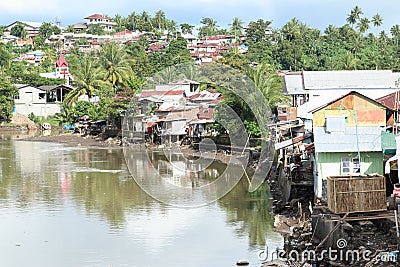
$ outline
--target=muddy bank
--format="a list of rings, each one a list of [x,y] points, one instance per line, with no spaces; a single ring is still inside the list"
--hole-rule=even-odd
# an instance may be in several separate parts
[[[65,133],[61,133],[54,135],[39,135],[20,138],[16,138],[19,140],[33,141],[46,142],[65,144],[69,146],[98,146],[103,147],[112,146],[116,147],[121,145],[121,141],[117,138],[111,138],[104,140],[102,138],[94,136],[84,136],[68,132],[67,133],[63,132]]]

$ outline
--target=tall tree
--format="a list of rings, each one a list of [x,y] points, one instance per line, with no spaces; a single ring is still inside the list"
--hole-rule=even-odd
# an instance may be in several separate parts
[[[363,13],[360,7],[356,6],[351,10],[351,12],[350,13],[346,19],[346,20],[351,26],[355,25],[360,18],[360,17]]]
[[[217,34],[219,25],[218,27],[217,21],[216,21],[213,19],[208,17],[203,17],[200,23],[203,25],[199,28],[199,35],[200,37],[211,36]]]
[[[390,28],[390,33],[392,34],[394,41],[395,39],[396,47],[398,47],[398,43],[400,35],[400,25],[397,24],[395,25]]]
[[[64,101],[67,105],[77,102],[79,97],[83,95],[87,95],[90,98],[97,94],[97,90],[99,89],[102,84],[100,69],[97,67],[92,59],[88,57],[84,57],[81,61],[79,65],[77,65],[75,70],[73,73],[74,80],[73,83],[74,88],[66,97]]]
[[[182,34],[192,34],[193,32],[194,26],[186,23],[182,23],[181,25],[180,23],[180,27]]]
[[[177,23],[173,20],[169,20],[167,23],[166,28],[168,32],[168,39],[175,38],[177,38],[178,31],[178,27]]]
[[[275,107],[281,103],[286,103],[290,100],[285,96],[283,96],[282,91],[282,80],[277,73],[273,69],[271,65],[267,64],[259,64],[256,68],[248,67],[248,75],[250,79],[254,82],[257,88],[261,91],[268,103],[271,109]]]
[[[299,36],[300,32],[300,22],[295,18],[293,18],[293,19],[283,26],[281,31],[282,33],[289,41]]]
[[[113,87],[116,92],[119,86],[123,84],[126,81],[127,77],[131,70],[129,65],[130,61],[127,57],[126,51],[122,48],[118,46],[118,44],[112,42],[104,45],[102,50],[100,52],[99,56],[99,60],[100,64],[103,69],[104,80],[110,83]]]
[[[86,31],[86,33],[96,35],[104,35],[105,33],[104,27],[99,24],[92,24],[90,25],[89,25]]]
[[[380,14],[376,13],[378,14],[375,14],[372,18],[372,23],[374,27],[376,27],[378,33],[378,29],[383,23],[383,19]]]
[[[15,86],[10,83],[8,79],[3,76],[0,76],[0,120],[3,121],[9,121],[12,116],[12,110],[14,102],[13,101],[13,96],[14,96],[18,94],[18,90]]]
[[[154,19],[156,23],[157,27],[157,29],[161,32],[163,32],[166,28],[166,18],[165,14],[162,10],[158,10],[155,15]]]
[[[230,32],[235,35],[235,39],[242,34],[243,27],[243,23],[245,23],[238,17],[234,17],[231,24],[229,24],[230,28]]]
[[[17,24],[11,28],[10,33],[10,34],[23,39],[26,38],[27,34],[24,24],[23,24],[19,22]]]
[[[117,32],[124,31],[126,29],[127,23],[126,19],[121,16],[120,14],[116,14],[113,20],[116,24],[115,28],[114,26],[114,31]]]
[[[45,22],[39,27],[39,33],[43,38],[47,38],[52,35],[55,34],[59,34],[61,33],[61,29],[57,26],[52,24],[53,23]]]
[[[361,18],[357,25],[357,27],[360,33],[364,33],[369,29],[369,25],[370,21],[368,18]]]

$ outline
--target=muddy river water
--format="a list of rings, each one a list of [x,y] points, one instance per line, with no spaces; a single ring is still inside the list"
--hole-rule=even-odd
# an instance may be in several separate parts
[[[251,266],[261,266],[257,253],[267,245],[270,250],[282,245],[282,239],[279,234],[273,232],[273,215],[270,213],[272,202],[267,183],[254,192],[249,194],[247,178],[243,178],[226,196],[208,205],[193,209],[175,207],[158,202],[142,191],[127,169],[122,148],[74,147],[53,143],[14,140],[10,137],[4,137],[0,142],[0,266],[183,266],[187,267],[214,266],[236,266],[237,260],[248,260]],[[152,159],[164,175],[179,179],[185,176],[185,172],[168,169],[168,164],[162,164],[167,158],[154,152]],[[222,163],[214,162],[195,180],[200,184],[216,177],[225,168]],[[147,175],[143,162],[138,162],[137,168],[143,168],[142,173]],[[174,160],[179,162],[179,155],[174,155]]]

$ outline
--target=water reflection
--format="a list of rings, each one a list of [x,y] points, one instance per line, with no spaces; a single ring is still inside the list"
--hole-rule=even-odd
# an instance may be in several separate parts
[[[135,253],[137,263],[127,266],[145,266],[149,260],[147,254],[178,253],[177,255],[165,254],[164,256],[176,262],[176,266],[181,266],[179,262],[186,263],[185,258],[179,256],[182,252],[189,253],[194,258],[191,266],[199,266],[206,256],[218,259],[223,266],[227,258],[207,251],[211,238],[222,237],[219,241],[213,241],[215,246],[224,246],[234,258],[228,261],[233,263],[244,248],[243,240],[246,240],[249,252],[263,246],[267,242],[280,243],[279,236],[272,232],[273,217],[269,212],[271,206],[269,190],[266,184],[253,193],[248,192],[248,181],[244,179],[227,195],[213,204],[203,208],[187,210],[170,207],[156,201],[143,192],[128,172],[121,149],[69,147],[55,144],[36,142],[5,140],[0,141],[0,207],[3,229],[6,222],[18,225],[16,219],[21,212],[37,218],[38,222],[51,222],[58,219],[68,222],[73,218],[81,223],[73,227],[86,229],[85,236],[93,230],[93,235],[101,236],[110,243],[94,244],[95,240],[71,241],[76,246],[93,245],[93,250],[82,247],[84,264],[77,258],[79,265],[92,266],[98,264],[104,266],[104,262],[115,263],[123,263],[130,262],[131,258],[112,249],[112,247],[130,246]],[[152,153],[153,164],[169,182],[183,184],[189,187],[198,187],[216,179],[225,169],[225,165],[215,162],[206,168],[199,163],[195,165],[182,164],[183,156],[178,154],[172,155],[168,158],[163,154]],[[135,161],[136,167],[145,175],[149,164],[145,158],[137,157]],[[39,230],[45,235],[54,236],[51,228]],[[110,233],[126,238],[117,242],[109,236]],[[205,169],[194,174],[186,169],[193,170]],[[61,238],[70,238],[57,231]],[[105,230],[101,222],[105,223],[109,230]],[[62,222],[56,221],[61,226],[68,228]],[[231,230],[233,235],[223,234]],[[252,257],[256,258],[256,253],[251,252]],[[174,161],[172,166],[165,162]],[[78,266],[75,264],[68,264],[65,266]],[[33,247],[30,253],[36,253]],[[184,252],[190,248],[193,252]],[[20,235],[14,232],[13,236]]]

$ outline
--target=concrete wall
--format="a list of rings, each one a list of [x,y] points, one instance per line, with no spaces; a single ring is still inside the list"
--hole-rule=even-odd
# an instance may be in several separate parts
[[[16,113],[17,113],[27,116],[31,113],[32,113],[36,116],[45,117],[59,113],[61,110],[61,104],[57,103],[32,103],[28,104],[22,103],[15,103],[15,109]]]

